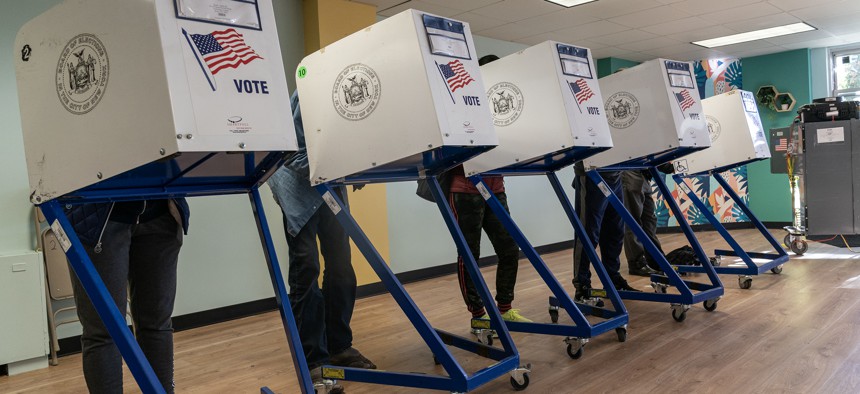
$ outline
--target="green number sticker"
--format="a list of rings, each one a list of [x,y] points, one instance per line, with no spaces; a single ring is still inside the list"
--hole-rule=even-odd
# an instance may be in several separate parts
[[[300,79],[305,77],[307,72],[306,68],[303,66],[301,66],[297,71],[297,75]]]

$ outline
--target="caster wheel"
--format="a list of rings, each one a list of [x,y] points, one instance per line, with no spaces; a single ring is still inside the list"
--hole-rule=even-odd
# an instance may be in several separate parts
[[[549,313],[551,321],[553,324],[557,324],[559,319],[559,314],[558,310],[550,310]]]
[[[783,245],[787,247],[790,247],[792,243],[792,236],[791,234],[787,234],[784,238],[783,241]]]
[[[512,377],[510,378],[510,382],[515,391],[521,391],[527,388],[529,384],[529,375],[524,373],[523,378],[523,383],[521,384],[516,381],[517,380]]]
[[[579,359],[582,357],[583,353],[584,346],[580,346],[574,353],[573,348],[573,347],[570,343],[567,347],[567,353],[571,359]]]
[[[792,252],[799,256],[803,255],[808,249],[808,245],[806,241],[804,240],[796,239],[790,244],[790,248]]]
[[[771,269],[771,272],[774,274],[781,274],[783,270],[783,268],[780,264],[780,266],[775,267]]]
[[[686,318],[686,311],[681,311],[673,309],[672,314],[673,319],[678,322],[683,322]]]
[[[493,337],[492,335],[488,335],[486,339],[486,343],[484,343],[488,346],[492,346],[493,344]]]
[[[597,299],[595,303],[595,306],[599,308],[601,308],[605,305],[603,300],[601,299]]]
[[[619,343],[620,342],[626,342],[627,338],[627,329],[622,327],[615,328]]]
[[[717,300],[705,300],[703,304],[705,310],[711,312],[715,311],[717,308]]]
[[[741,289],[750,289],[752,285],[752,279],[750,278],[739,278],[738,282]]]

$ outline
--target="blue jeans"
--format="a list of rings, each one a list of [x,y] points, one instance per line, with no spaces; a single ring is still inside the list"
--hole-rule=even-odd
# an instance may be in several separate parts
[[[311,370],[328,362],[330,356],[351,348],[353,339],[350,323],[355,303],[357,281],[351,261],[349,238],[329,208],[324,204],[312,216],[296,236],[286,235],[289,251],[289,263],[288,282],[290,289],[289,298],[300,336],[304,353]],[[320,251],[325,261],[325,268],[321,289],[318,284],[321,269],[319,257]],[[287,218],[284,217],[285,227],[288,227]]]
[[[136,328],[137,341],[159,380],[169,394],[173,392],[173,332],[171,318],[175,300],[178,256],[183,240],[183,228],[170,213],[166,211],[164,215],[140,224],[129,224],[112,221],[107,222],[102,239],[102,252],[95,253],[92,245],[84,245],[96,269],[121,313],[125,314],[129,289],[132,314]],[[83,328],[81,337],[84,375],[90,394],[121,394],[123,390],[121,355],[89,299],[76,275],[72,275],[77,313]]]
[[[576,175],[573,186],[576,191],[575,208],[593,245],[600,248],[600,258],[610,277],[614,281],[621,278],[620,271],[620,258],[624,237],[624,224],[620,216],[613,207],[609,206],[609,202],[595,183],[585,175]],[[582,242],[576,241],[574,252],[574,283],[590,286],[591,282],[590,260],[584,252]],[[621,199],[622,185],[620,172],[600,172],[602,176],[613,193]]]

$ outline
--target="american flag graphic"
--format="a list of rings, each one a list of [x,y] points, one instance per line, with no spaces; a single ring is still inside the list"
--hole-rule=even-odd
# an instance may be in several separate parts
[[[440,70],[448,85],[450,90],[452,93],[458,89],[466,86],[475,80],[468,74],[460,60],[457,60],[444,64],[439,65]]]
[[[581,79],[569,84],[574,94],[577,104],[581,104],[590,98],[594,96],[594,94],[584,79],[580,78]]]
[[[695,103],[695,101],[690,94],[688,90],[684,89],[679,93],[675,93],[675,96],[681,108],[682,112],[692,107]]]
[[[786,152],[788,148],[787,143],[787,138],[779,138],[777,143],[774,147],[774,151],[777,152]]]
[[[191,34],[190,36],[201,55],[203,60],[213,75],[226,68],[236,68],[243,64],[247,64],[256,59],[263,59],[251,47],[246,44],[242,35],[233,28],[221,31],[215,31],[209,34]]]

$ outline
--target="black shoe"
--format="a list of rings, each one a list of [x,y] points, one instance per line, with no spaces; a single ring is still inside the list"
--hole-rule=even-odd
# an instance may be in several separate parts
[[[317,367],[310,370],[311,379],[315,387],[315,392],[324,392],[330,394],[344,394],[345,392],[343,386],[337,383],[333,380],[323,378],[322,373],[322,367]],[[325,387],[328,385],[330,387]]]
[[[630,268],[628,272],[631,275],[647,277],[650,277],[650,275],[659,273],[659,271],[652,270],[649,266],[645,265],[644,265],[637,268]]]
[[[357,349],[351,347],[330,357],[329,364],[336,366],[369,369],[377,369],[377,366],[368,359],[363,356]]]
[[[641,290],[631,287],[628,283],[624,278],[619,277],[614,279],[613,280],[614,285],[617,291],[622,291],[641,292]]]
[[[591,297],[591,286],[578,283],[574,283],[575,290],[575,294],[574,301],[577,302],[582,302],[587,299]]]

